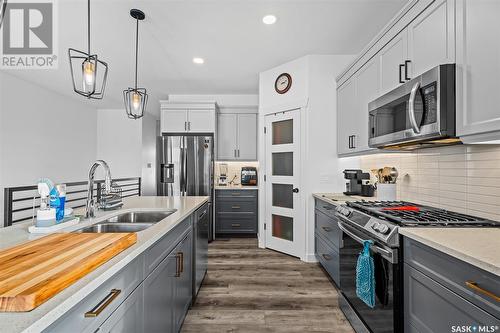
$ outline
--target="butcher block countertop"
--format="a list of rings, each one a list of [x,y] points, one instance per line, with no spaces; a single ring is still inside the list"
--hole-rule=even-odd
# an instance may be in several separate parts
[[[56,294],[136,242],[137,238],[136,233],[97,234],[91,233],[57,233],[13,247],[7,250],[0,251],[0,311],[15,312],[32,310]]]
[[[130,211],[144,211],[176,209],[176,212],[150,227],[136,234],[137,242],[116,255],[67,287],[48,300],[29,312],[0,312],[0,332],[14,333],[19,332],[41,332],[61,317],[70,309],[81,301],[145,251],[191,214],[208,201],[209,197],[152,197],[130,197],[124,199],[124,205],[122,209],[113,211],[98,211],[95,218],[82,220],[79,224],[64,229],[58,232],[70,232],[96,223],[118,214]],[[27,222],[10,227],[0,229],[0,249],[5,249],[22,244],[34,239],[39,239],[44,236],[29,234],[28,227],[33,223]],[[82,210],[77,210],[75,214],[83,214]]]

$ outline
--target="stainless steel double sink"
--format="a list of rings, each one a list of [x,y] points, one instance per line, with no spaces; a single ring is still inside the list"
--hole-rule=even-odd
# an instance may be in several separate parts
[[[175,208],[171,210],[159,211],[132,211],[116,215],[90,226],[73,231],[79,233],[115,233],[138,232],[146,229],[159,222],[176,211]]]

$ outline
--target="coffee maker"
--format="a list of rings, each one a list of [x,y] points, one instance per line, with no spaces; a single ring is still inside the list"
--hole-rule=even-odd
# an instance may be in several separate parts
[[[218,186],[227,186],[227,181],[228,165],[224,163],[219,165],[219,173]]]
[[[354,195],[373,196],[373,191],[368,190],[374,186],[368,184],[370,180],[370,173],[365,173],[361,170],[355,169],[347,169],[343,171],[344,177],[347,181],[346,182],[346,191],[343,193],[346,195]]]

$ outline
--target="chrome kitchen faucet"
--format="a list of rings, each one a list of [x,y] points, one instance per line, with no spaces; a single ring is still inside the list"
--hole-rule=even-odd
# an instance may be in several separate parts
[[[107,210],[120,208],[123,204],[121,196],[121,189],[112,182],[110,169],[107,163],[102,160],[97,160],[91,167],[89,171],[88,189],[85,216],[87,218],[94,217],[96,208]],[[104,188],[102,192],[98,197],[97,203],[93,192],[95,171],[99,166],[103,166],[105,173]]]

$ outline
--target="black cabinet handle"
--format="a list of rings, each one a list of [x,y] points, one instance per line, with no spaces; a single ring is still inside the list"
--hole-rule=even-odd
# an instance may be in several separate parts
[[[355,138],[356,140],[356,135],[352,135],[352,149],[355,149],[356,147]]]
[[[411,62],[411,60],[406,60],[404,64],[405,68],[405,80],[409,80],[412,79],[408,77],[408,66]]]
[[[349,149],[353,149],[353,136],[351,136],[353,135],[349,136],[348,147]]]
[[[402,68],[406,66],[404,64],[400,64],[399,67],[399,83],[404,83],[404,82],[401,77],[402,69]]]
[[[293,189],[292,190],[293,193],[298,193],[299,191],[299,189],[297,188],[295,188]]]

